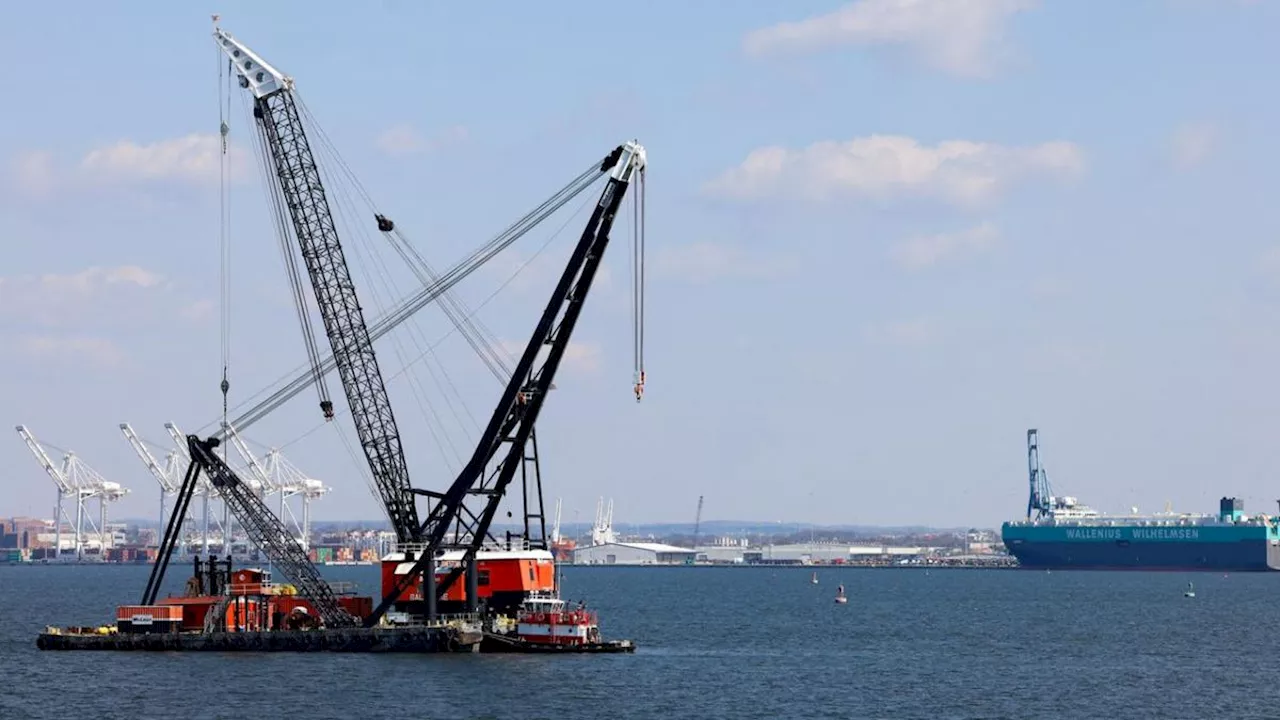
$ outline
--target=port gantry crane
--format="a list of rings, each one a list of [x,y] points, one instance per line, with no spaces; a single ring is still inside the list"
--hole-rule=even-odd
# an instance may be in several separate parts
[[[119,427],[124,436],[139,458],[157,480],[161,488],[160,499],[159,526],[164,527],[167,516],[166,512],[168,499],[179,492],[179,484],[177,480],[180,454],[175,450],[170,450],[166,455],[165,463],[162,467],[129,423],[120,423]]]
[[[468,606],[476,609],[476,553],[490,536],[489,530],[503,495],[518,469],[526,472],[525,541],[530,541],[532,519],[545,526],[533,428],[598,268],[615,217],[630,182],[645,169],[645,150],[634,141],[617,147],[605,159],[457,267],[437,278],[371,329],[366,325],[293,90],[293,82],[221,28],[215,28],[215,41],[231,63],[241,86],[252,94],[254,119],[279,183],[280,194],[271,198],[287,207],[333,355],[322,361],[302,305],[298,307],[311,364],[306,373],[233,423],[243,428],[309,385],[318,385],[324,418],[334,418],[333,406],[323,385],[323,374],[336,365],[360,440],[399,547],[421,549],[412,568],[365,622],[375,624],[418,576],[433,590],[423,590],[432,617],[436,600],[465,572],[468,579]],[[412,487],[402,446],[372,342],[437,297],[606,173],[609,178],[590,219],[471,459],[445,493]],[[437,556],[450,549],[464,551],[462,560],[437,587],[434,564]],[[428,518],[419,523],[415,496],[428,497]],[[529,464],[536,486],[536,511],[529,508]],[[395,224],[380,214],[375,216],[380,232],[391,233]],[[291,268],[296,303],[304,303],[298,273]],[[485,498],[479,510],[468,507],[465,500],[473,495]],[[637,400],[643,391],[643,370],[637,359]],[[215,459],[208,451],[199,461],[208,473]],[[234,480],[234,474],[226,467],[219,473]],[[545,345],[549,349],[541,363],[538,356]],[[209,446],[201,444],[193,435],[192,448]],[[537,540],[545,547],[544,527]]]
[[[1052,509],[1052,493],[1046,473],[1040,462],[1038,447],[1038,429],[1027,429],[1027,443],[1029,478],[1029,496],[1026,516],[1028,520],[1044,518]]]

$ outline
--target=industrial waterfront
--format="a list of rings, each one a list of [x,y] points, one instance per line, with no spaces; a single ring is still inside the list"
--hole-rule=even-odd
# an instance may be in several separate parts
[[[600,499],[592,526],[563,527],[554,521],[549,534],[549,547],[559,565],[689,566],[740,567],[758,565],[843,565],[863,567],[1014,567],[1017,562],[1006,553],[996,530],[957,530],[877,532],[872,530],[818,529],[785,532],[747,524],[737,533],[700,536],[696,527],[644,531],[643,525],[624,532],[614,526],[612,501]],[[49,518],[0,518],[0,563],[148,563],[155,559],[161,528],[146,524],[120,522],[108,524],[106,552],[100,552],[95,537],[78,557],[69,543],[72,531],[64,526],[62,559],[53,551],[58,535]],[[384,527],[347,523],[319,522],[299,539],[313,563],[327,566],[374,565],[394,547],[395,535]],[[233,545],[236,563],[263,562],[246,538]],[[202,536],[193,532],[186,550],[195,553],[203,550]],[[211,544],[215,554],[223,551],[216,534]],[[178,552],[172,562],[184,562],[188,556]]]

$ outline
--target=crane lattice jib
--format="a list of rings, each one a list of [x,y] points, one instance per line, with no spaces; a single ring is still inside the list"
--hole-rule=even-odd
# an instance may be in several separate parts
[[[356,624],[356,620],[341,607],[332,589],[324,580],[301,546],[276,516],[247,484],[243,483],[231,468],[213,452],[217,440],[205,441],[194,435],[188,437],[188,448],[193,461],[204,471],[213,486],[217,488],[254,544],[265,552],[273,567],[284,575],[297,588],[300,595],[310,602],[326,625],[330,627],[349,627]]]
[[[505,491],[522,464],[525,447],[566,350],[607,245],[614,218],[633,176],[645,168],[646,152],[638,143],[630,142],[618,147],[602,161],[601,171],[612,170],[593,213],[484,432],[471,459],[427,517],[422,531],[428,547],[365,622],[372,625],[424,570],[437,550],[443,549],[446,533],[461,539],[458,544],[448,546],[465,550],[464,562],[453,568],[436,589],[441,596],[474,560],[487,535]],[[467,495],[488,497],[478,515],[463,511]],[[548,348],[540,366],[536,364],[543,346]],[[494,459],[500,460],[492,470],[488,468]]]
[[[292,92],[292,82],[219,28],[215,33],[216,40],[235,66],[243,85],[255,95],[254,113],[265,139],[310,279],[361,445],[398,541],[403,543],[419,541],[419,523],[406,460],[389,398],[315,160]]]

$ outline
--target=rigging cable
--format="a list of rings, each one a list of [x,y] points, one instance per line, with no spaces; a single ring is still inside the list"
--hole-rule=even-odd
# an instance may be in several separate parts
[[[230,240],[229,236],[230,206],[228,181],[229,169],[228,145],[230,100],[231,94],[228,89],[224,105],[223,92],[224,85],[223,60],[220,51],[217,51],[218,73],[218,90],[220,161],[219,193],[220,197],[219,241],[220,251],[220,335],[222,370],[220,388],[222,396],[223,424],[226,425],[228,418],[229,370],[230,358]],[[233,77],[228,59],[226,78],[228,85]]]
[[[632,261],[633,273],[633,301],[634,393],[638,404],[642,399],[645,387],[644,350],[645,276],[645,169],[641,167],[638,177],[638,192],[633,197],[633,236],[634,240]]]
[[[572,220],[579,216],[589,203],[596,202],[596,198],[587,197],[574,213],[553,233],[543,243],[528,259],[524,261],[495,289],[471,310],[473,315],[479,312],[516,280],[517,277],[537,260],[559,236]],[[407,373],[417,364],[424,361],[428,356],[433,354],[454,334],[461,331],[455,325],[432,343],[419,355],[411,359],[396,371],[387,377],[387,381],[392,381]],[[279,446],[281,450],[289,447],[304,439],[323,427],[325,423],[319,423],[299,436]]]
[[[305,102],[295,93],[296,101],[311,127],[317,131],[320,149],[328,152],[339,172],[345,175],[375,217],[380,231],[424,286],[440,281],[431,267],[397,227],[380,210],[369,193],[311,113]],[[441,308],[454,324],[461,322],[469,327],[459,328],[464,338],[501,384],[505,384],[510,376],[514,359],[505,353],[497,339],[487,328],[477,327],[470,311],[449,289],[444,289],[439,298]]]
[[[321,410],[326,421],[334,418],[333,404],[324,375],[320,368],[321,358],[315,329],[310,319],[307,290],[303,279],[299,254],[293,251],[293,238],[292,225],[286,210],[286,205],[282,190],[275,177],[276,172],[270,162],[270,142],[265,123],[255,121],[258,113],[254,112],[254,122],[258,131],[255,136],[261,169],[274,221],[280,252],[289,278],[292,296],[307,354],[312,383],[316,386]]]
[[[597,162],[570,183],[525,216],[514,223],[443,274],[440,283],[419,289],[412,295],[402,299],[394,310],[375,321],[370,329],[370,340],[376,340],[424,307],[441,294],[513,243],[565,204],[596,183],[602,175]],[[310,367],[304,366],[294,371],[301,373],[275,389],[265,388],[246,401],[259,400],[252,408],[242,412],[234,425],[242,430],[271,412],[290,398],[307,388],[314,380]],[[337,365],[330,354],[321,364],[321,373],[327,373]]]
[[[336,223],[340,222],[346,226],[348,240],[346,247],[350,257],[358,261],[353,265],[365,274],[365,286],[370,288],[373,305],[381,310],[385,307],[384,299],[394,299],[396,292],[391,274],[365,224],[356,219],[364,214],[358,210],[346,183],[340,182],[340,178],[327,170],[330,165],[326,163],[324,172]],[[449,469],[450,474],[456,472],[464,462],[462,454],[433,403],[428,400],[429,394],[418,377],[410,376],[409,385],[419,409],[427,420],[427,426],[443,458],[451,454],[457,466]],[[426,367],[458,425],[462,426],[462,420],[434,370],[427,364]],[[422,331],[411,321],[405,324],[409,342],[420,352],[425,341]],[[397,334],[389,338],[396,357],[403,366],[408,355],[404,338]],[[321,154],[327,154],[336,161],[336,153],[322,141],[315,146]],[[458,390],[441,365],[440,372],[456,394]]]

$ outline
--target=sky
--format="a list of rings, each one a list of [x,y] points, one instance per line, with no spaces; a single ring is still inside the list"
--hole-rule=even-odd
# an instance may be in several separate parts
[[[41,29],[10,36],[0,79],[14,101],[0,117],[0,415],[29,428],[59,462],[66,450],[132,492],[110,510],[114,516],[155,516],[161,491],[118,430],[128,421],[161,458],[170,448],[163,423],[207,433],[220,416],[222,283],[228,285],[230,405],[238,406],[306,361],[242,92],[232,87],[226,197],[231,211],[223,220],[218,129],[226,92],[209,16],[285,73],[360,187],[438,270],[449,267],[558,190],[619,143],[635,138],[647,148],[645,398],[634,401],[629,204],[537,428],[547,503],[563,498],[563,522],[589,521],[599,496],[615,500],[615,523],[692,521],[701,495],[706,519],[887,525],[992,526],[1024,514],[1027,490],[1025,430],[1038,428],[1042,459],[1055,488],[1102,510],[1214,511],[1221,495],[1241,496],[1250,511],[1276,511],[1274,368],[1280,360],[1280,245],[1275,204],[1278,102],[1271,87],[1280,5],[1269,0],[858,0],[850,2],[604,4],[581,1],[493,6],[433,2],[220,4],[201,13],[181,4],[140,1],[89,14],[31,4],[9,8],[7,26]],[[415,485],[443,490],[452,480],[502,387],[432,309],[377,345]],[[586,218],[568,208],[457,287],[461,299],[510,350],[522,348]],[[256,452],[279,446],[294,465],[333,488],[312,507],[318,519],[376,519],[381,514],[343,440],[355,442],[349,414],[325,425],[310,390],[244,433]],[[369,319],[414,288],[413,276],[384,247],[365,245],[373,222],[354,212],[348,247]],[[0,448],[0,514],[50,515],[55,487],[13,431]],[[438,361],[411,362],[442,337]],[[220,237],[230,241],[229,272],[220,271]],[[329,390],[344,410],[336,376]]]

